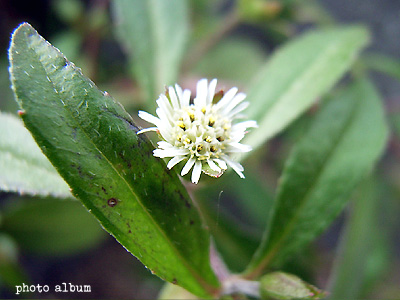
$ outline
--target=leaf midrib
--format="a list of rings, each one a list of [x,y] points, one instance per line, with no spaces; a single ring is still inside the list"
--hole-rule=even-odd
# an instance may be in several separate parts
[[[127,186],[130,191],[135,198],[137,202],[145,213],[153,225],[161,234],[161,235],[170,247],[177,255],[186,267],[189,272],[196,278],[198,283],[206,290],[204,291],[210,292],[204,284],[207,281],[202,280],[202,276],[201,276],[189,265],[182,255],[168,238],[166,238],[166,234],[157,223],[154,219],[145,208],[130,185],[128,183],[121,173],[120,174],[114,166],[103,153],[96,145],[93,141],[88,135],[86,131],[82,128],[80,124],[74,117],[73,113],[64,105],[65,110],[69,112],[68,113],[87,138],[95,149],[99,152],[101,156],[105,158],[105,159],[115,172],[122,180]],[[57,87],[53,82],[53,75],[48,73],[41,60],[41,58],[37,52],[27,43],[28,48],[32,49],[45,74],[49,77],[49,81],[53,88],[57,91],[60,98],[62,98],[60,95],[60,91]],[[44,40],[36,33],[34,37],[41,39],[41,43]],[[25,36],[26,40],[30,40],[26,33]],[[60,51],[59,53],[61,56],[62,54]],[[55,51],[59,51],[56,48]],[[77,70],[74,68],[75,72]],[[57,72],[58,70],[54,71]]]

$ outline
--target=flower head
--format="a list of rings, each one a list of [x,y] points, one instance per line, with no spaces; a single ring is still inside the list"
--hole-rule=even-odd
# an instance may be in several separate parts
[[[149,131],[155,131],[159,132],[163,140],[158,142],[158,148],[153,151],[154,156],[162,158],[171,157],[166,167],[170,169],[183,160],[187,160],[181,172],[182,177],[193,168],[191,179],[194,184],[198,182],[202,171],[210,176],[219,177],[230,166],[240,177],[244,178],[242,165],[232,159],[232,154],[251,151],[251,147],[240,143],[249,127],[257,127],[256,121],[247,121],[236,123],[235,120],[240,117],[240,113],[248,106],[249,102],[243,102],[246,96],[235,87],[226,92],[217,103],[212,102],[218,96],[215,92],[217,80],[213,79],[208,85],[207,79],[201,79],[197,84],[196,96],[192,104],[190,100],[191,92],[187,90],[183,90],[176,83],[175,88],[169,87],[165,95],[161,94],[157,101],[158,107],[156,111],[157,117],[143,111],[139,111],[139,117],[157,126],[141,130],[137,134]]]

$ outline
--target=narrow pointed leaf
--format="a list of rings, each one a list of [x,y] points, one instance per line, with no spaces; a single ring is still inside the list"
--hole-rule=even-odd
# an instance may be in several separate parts
[[[117,36],[126,49],[129,58],[134,72],[139,83],[145,91],[149,100],[155,103],[154,98],[161,92],[165,85],[169,85],[175,83],[177,78],[181,60],[188,36],[189,22],[188,0],[150,0],[146,1],[138,0],[114,0],[112,2]]]
[[[63,198],[68,198],[72,197],[68,186],[41,151],[29,132],[24,126],[22,121],[16,117],[10,114],[0,112],[0,189],[9,192],[17,192],[22,194],[46,196],[50,195]]]
[[[72,193],[92,212],[106,230],[153,272],[165,280],[175,283],[202,297],[208,298],[218,286],[218,282],[210,266],[209,259],[209,235],[203,225],[197,210],[176,174],[167,170],[164,162],[152,156],[153,144],[143,135],[137,136],[137,128],[123,108],[106,93],[103,93],[55,48],[43,39],[30,25],[25,23],[14,32],[10,49],[11,77],[17,100],[22,110],[22,119],[43,151],[72,189]]]
[[[300,299],[320,299],[325,298],[326,292],[321,290],[310,284],[304,281],[298,277],[292,274],[286,273],[279,271],[278,271],[264,275],[260,280],[260,291],[261,299],[279,299],[283,300]]]
[[[368,33],[363,27],[344,27],[344,28],[315,31],[302,36],[286,45],[275,53],[264,67],[248,90],[248,99],[251,103],[246,113],[249,119],[257,120],[259,128],[250,132],[242,142],[249,145],[256,148],[285,128],[306,110],[320,97],[330,89],[343,75],[349,68],[360,51],[367,43],[369,38]]]
[[[381,229],[379,225],[378,215],[379,209],[379,196],[378,198],[376,183],[370,179],[365,182],[358,191],[347,221],[346,225],[343,232],[338,254],[334,264],[332,273],[330,280],[330,299],[353,299],[362,298],[361,293],[363,286],[366,282],[368,263],[372,258],[372,254],[377,241],[380,236]]]
[[[387,130],[380,99],[372,84],[367,80],[361,80],[333,99],[321,110],[305,135],[298,143],[288,159],[279,186],[270,224],[262,242],[247,270],[247,276],[253,277],[259,275],[264,269],[272,264],[278,265],[310,242],[328,226],[344,207],[352,191],[361,179],[367,175],[382,152],[387,138]]]
[[[378,54],[370,54],[363,58],[363,60],[364,64],[369,68],[376,71],[381,72],[394,78],[395,79],[400,80],[400,60],[389,56]]]

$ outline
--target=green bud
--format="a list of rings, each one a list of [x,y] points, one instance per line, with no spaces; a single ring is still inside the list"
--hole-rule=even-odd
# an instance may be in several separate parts
[[[83,15],[85,9],[83,4],[82,1],[76,0],[57,0],[52,2],[53,6],[53,8],[60,18],[63,21],[69,24],[71,24],[78,21],[79,17]]]
[[[16,262],[17,260],[18,251],[18,247],[15,241],[10,236],[6,234],[0,233],[0,265],[6,262]]]
[[[161,290],[158,296],[158,300],[169,299],[173,299],[180,300],[178,299],[191,300],[198,300],[200,299],[196,296],[192,294],[185,289],[179,286],[169,283],[165,283],[164,287]]]
[[[222,90],[220,90],[216,93],[215,94],[213,98],[213,102],[212,100],[213,104],[214,104],[218,103],[222,98],[224,95],[224,91]]]
[[[251,21],[261,21],[270,20],[274,18],[281,13],[283,7],[280,1],[272,0],[239,0],[237,6],[239,13],[244,20]]]
[[[311,285],[305,282],[298,277],[294,275],[281,272],[274,272],[266,275],[261,278],[260,283],[260,294],[262,299],[279,299],[283,300],[298,299],[320,299],[326,296],[326,292],[322,291]]]

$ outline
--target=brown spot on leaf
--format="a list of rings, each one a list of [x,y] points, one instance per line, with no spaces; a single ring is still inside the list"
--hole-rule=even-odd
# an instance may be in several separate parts
[[[191,209],[191,205],[187,199],[182,193],[180,190],[176,189],[175,191],[179,196],[181,200],[185,202],[185,206],[189,209]]]
[[[118,201],[116,198],[109,198],[107,202],[108,206],[113,207],[117,205]]]
[[[173,278],[172,283],[176,285],[178,282],[176,278]]]
[[[191,209],[191,204],[187,201],[189,200],[185,199],[185,204],[188,209]]]
[[[122,160],[126,163],[128,168],[130,169],[132,166],[132,165],[129,159],[126,159],[123,153],[124,152],[119,152],[119,155]]]

